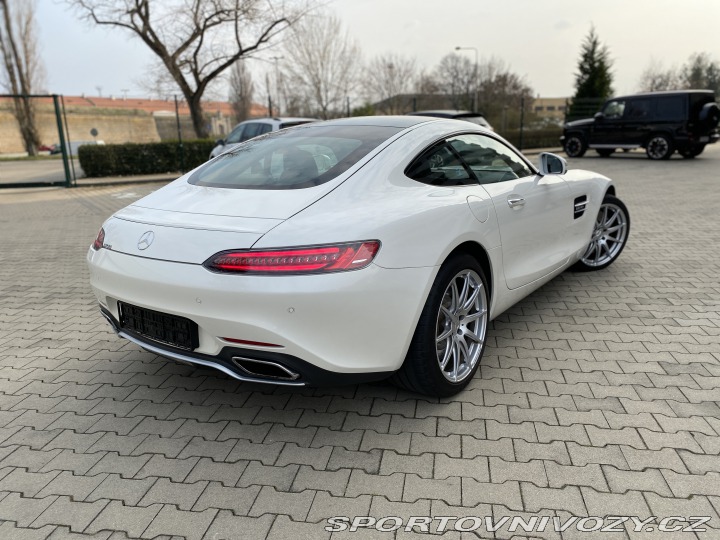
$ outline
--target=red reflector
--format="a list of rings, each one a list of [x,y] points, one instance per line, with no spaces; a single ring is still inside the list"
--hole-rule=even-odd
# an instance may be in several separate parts
[[[105,233],[104,228],[101,228],[95,240],[92,245],[92,247],[95,251],[100,250],[103,246],[105,237]]]
[[[223,340],[234,343],[248,345],[253,346],[276,347],[282,347],[282,345],[246,340],[238,339],[234,338],[222,337]]]
[[[271,274],[283,273],[288,274],[323,273],[359,269],[369,265],[376,255],[380,247],[380,241],[370,241],[344,244],[257,251],[232,251],[220,253],[210,258],[204,265],[209,268],[218,271],[229,272]]]

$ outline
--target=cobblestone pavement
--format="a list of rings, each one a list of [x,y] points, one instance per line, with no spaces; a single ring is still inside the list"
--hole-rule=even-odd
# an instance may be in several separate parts
[[[621,533],[542,532],[531,535],[544,538],[690,538],[708,540],[720,538],[720,254],[719,245],[720,144],[694,161],[651,162],[635,153],[606,159],[589,157],[570,163],[612,176],[633,217],[631,240],[617,264],[595,274],[565,273],[494,321],[480,372],[465,393],[440,403],[381,384],[321,389],[288,389],[238,383],[218,372],[170,363],[115,336],[101,317],[88,286],[84,255],[103,218],[158,186],[134,186],[0,193],[0,540],[144,538],[232,539],[423,538],[420,532],[325,532],[328,516],[596,516],[709,516],[711,529],[703,533],[634,533],[631,526]],[[477,533],[484,538],[512,538],[506,526],[494,533]],[[453,530],[445,538],[476,538]]]

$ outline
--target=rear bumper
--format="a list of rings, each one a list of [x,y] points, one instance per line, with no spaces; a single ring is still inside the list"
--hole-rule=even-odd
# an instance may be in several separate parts
[[[393,371],[381,372],[341,373],[325,370],[298,358],[285,354],[269,351],[262,351],[232,347],[224,347],[217,356],[213,356],[187,351],[156,342],[130,331],[120,328],[120,324],[106,308],[101,307],[101,313],[118,335],[136,344],[150,352],[172,360],[216,369],[240,381],[288,386],[328,386],[348,384],[357,384],[385,379],[391,375]],[[243,361],[274,367],[273,371],[274,375],[261,375],[243,368]]]
[[[232,358],[238,357],[276,363],[299,375],[294,383],[321,385],[383,378],[401,366],[437,268],[433,267],[396,269],[387,269],[372,265],[362,270],[315,276],[244,276],[212,273],[199,265],[145,259],[104,249],[96,252],[91,249],[88,254],[92,288],[106,317],[120,335],[155,353],[178,360],[215,367],[238,379],[258,381],[258,377],[248,377]],[[190,353],[119,328],[118,301],[190,319],[199,326],[199,346]],[[222,338],[237,339],[276,346],[237,345]]]

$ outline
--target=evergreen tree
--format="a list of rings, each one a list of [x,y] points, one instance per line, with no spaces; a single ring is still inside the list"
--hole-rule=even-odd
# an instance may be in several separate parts
[[[575,85],[576,89],[570,113],[573,117],[592,115],[597,109],[598,104],[613,94],[612,83],[613,76],[611,71],[612,61],[607,47],[601,44],[593,26],[583,43],[580,58],[578,64],[578,71],[575,76]]]

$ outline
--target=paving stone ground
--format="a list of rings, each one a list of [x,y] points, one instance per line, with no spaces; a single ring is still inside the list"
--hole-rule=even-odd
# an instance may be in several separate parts
[[[323,531],[328,516],[559,516],[710,516],[707,532],[636,534],[629,525],[622,533],[508,531],[507,526],[482,538],[688,538],[708,540],[720,537],[720,144],[693,161],[651,162],[639,154],[575,160],[570,164],[612,176],[633,217],[630,242],[618,262],[604,271],[586,274],[565,273],[505,313],[491,325],[487,350],[479,373],[464,393],[440,402],[401,391],[386,384],[317,389],[294,389],[242,384],[216,371],[171,363],[115,336],[101,317],[89,289],[84,254],[102,222],[109,214],[152,190],[158,185],[0,192],[0,539],[112,539],[145,538],[229,539],[422,538],[425,534]],[[475,534],[452,531],[445,538],[475,538]]]

